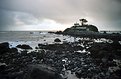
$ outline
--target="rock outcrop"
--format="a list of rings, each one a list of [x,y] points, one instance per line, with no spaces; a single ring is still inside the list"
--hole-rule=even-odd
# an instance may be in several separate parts
[[[9,51],[9,43],[7,42],[3,42],[5,43],[0,43],[0,54],[1,54],[5,53]]]
[[[82,25],[84,26],[79,25],[77,26],[73,26],[70,28],[65,29],[63,32],[63,33],[68,34],[73,34],[86,33],[86,34],[89,33],[93,33],[98,32],[98,28],[96,26],[92,25]]]
[[[33,48],[28,45],[24,44],[22,45],[17,45],[16,47],[23,49],[31,49]]]

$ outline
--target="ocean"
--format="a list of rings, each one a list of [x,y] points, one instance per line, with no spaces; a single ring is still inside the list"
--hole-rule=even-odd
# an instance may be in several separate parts
[[[63,35],[58,35],[53,33],[49,33],[46,31],[1,31],[0,34],[0,43],[5,42],[9,42],[11,46],[11,47],[15,47],[20,44],[27,44],[31,46],[33,48],[34,48],[39,44],[50,44],[54,43],[54,39],[59,38],[61,41],[61,43],[66,42],[72,42],[77,41],[82,38],[76,38],[76,39],[75,41],[74,37],[66,35],[67,36]],[[93,40],[96,42],[109,41],[104,39],[103,39],[101,40]],[[120,33],[119,31],[118,33]]]
[[[42,32],[44,31],[39,32],[41,31],[3,31],[5,32],[0,32],[0,40],[1,44],[3,42],[9,42],[12,47],[15,47],[19,44],[27,44],[34,48],[39,44],[50,44],[54,43],[54,39],[58,38],[62,41],[61,42],[67,41],[70,42],[74,42],[74,37],[69,36],[59,35],[51,33],[49,33],[46,31]]]

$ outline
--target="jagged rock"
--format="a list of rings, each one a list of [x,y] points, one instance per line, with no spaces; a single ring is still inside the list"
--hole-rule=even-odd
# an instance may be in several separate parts
[[[0,43],[0,54],[2,54],[9,51],[9,43],[7,42],[3,42],[5,43]]]
[[[56,42],[60,42],[62,41],[58,38],[57,38],[53,41]]]
[[[62,79],[60,75],[59,75],[55,69],[45,65],[35,64],[37,65],[30,65],[28,66],[28,70],[24,77],[24,79]]]
[[[22,45],[17,45],[16,47],[23,49],[31,49],[33,48],[28,45],[24,44]]]

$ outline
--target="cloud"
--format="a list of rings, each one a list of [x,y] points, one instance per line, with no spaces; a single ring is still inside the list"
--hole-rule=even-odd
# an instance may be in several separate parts
[[[78,19],[81,18],[87,18],[88,21],[89,19],[89,23],[91,23],[96,24],[99,28],[100,29],[108,29],[104,26],[115,28],[114,29],[120,28],[121,29],[120,25],[121,19],[121,0],[57,0],[59,1],[55,0],[1,0],[0,7],[0,16],[2,16],[2,19],[0,19],[0,24],[3,25],[37,25],[43,22],[44,19],[47,19],[55,21],[55,23],[64,25],[68,25],[74,22],[78,22]],[[114,24],[115,26],[115,27],[113,26]]]
[[[9,26],[10,26],[14,25],[13,13],[10,12],[5,10],[0,9],[0,30],[4,30],[5,29]]]
[[[38,18],[37,18],[32,15],[28,13],[15,11],[1,10],[0,17],[3,19],[0,19],[1,20],[0,23],[0,27],[1,25],[0,29],[1,31],[4,30],[28,30],[26,31],[31,30],[55,30],[60,29],[61,26],[61,30],[64,30],[64,26],[63,26],[59,23],[56,22],[56,21],[49,19],[38,20],[40,19]]]
[[[6,29],[10,30],[8,29],[14,29],[20,26],[31,25],[35,25],[39,23],[39,20],[32,15],[27,13],[15,11],[6,10],[0,9],[0,18],[1,16],[0,21],[0,30],[8,30]]]

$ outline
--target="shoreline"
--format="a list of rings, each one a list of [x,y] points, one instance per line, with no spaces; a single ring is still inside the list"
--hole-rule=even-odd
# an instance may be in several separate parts
[[[105,79],[103,78],[112,79],[119,79],[120,77],[119,73],[121,72],[121,49],[121,44],[116,40],[111,40],[114,42],[108,42],[106,38],[106,40],[103,40],[99,38],[97,38],[97,41],[101,41],[102,42],[98,42],[94,41],[94,38],[86,38],[76,39],[76,41],[74,41],[74,37],[72,42],[66,41],[66,39],[60,39],[55,41],[56,38],[58,38],[58,36],[51,41],[55,42],[50,44],[51,43],[44,44],[40,43],[39,42],[37,46],[35,46],[35,50],[31,49],[32,51],[29,52],[31,45],[23,44],[18,44],[22,46],[22,50],[20,51],[19,52],[17,47],[11,47],[13,48],[8,47],[11,45],[8,43],[0,43],[0,48],[2,48],[0,53],[0,70],[2,66],[3,67],[4,67],[0,73],[0,78],[3,79],[3,78],[7,79],[7,77],[12,78],[12,77],[19,78],[20,76],[23,77],[19,79],[28,79],[28,75],[30,78],[32,75],[36,75],[39,79],[40,76],[35,73],[34,70],[35,69],[37,69],[38,73],[42,73],[43,72],[52,76],[55,77],[55,75],[49,73],[49,72],[59,74],[57,75],[61,75],[62,78],[59,76],[59,79],[63,79],[66,78],[68,79],[73,77],[73,79],[84,78],[98,78]],[[4,75],[3,77],[3,73],[7,73]],[[27,74],[29,73],[33,73],[35,74]],[[43,65],[47,65],[45,66],[43,67]],[[55,70],[55,71],[51,71],[53,70]],[[27,75],[27,77],[24,76]],[[49,69],[47,68],[50,67]],[[32,68],[33,70],[30,69]],[[42,75],[45,76],[47,75]]]

